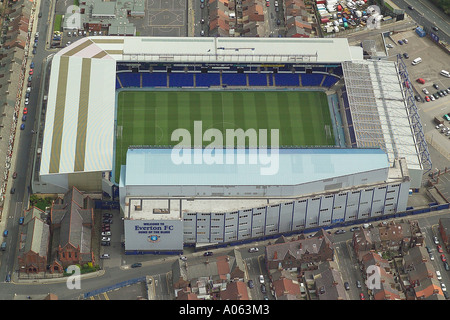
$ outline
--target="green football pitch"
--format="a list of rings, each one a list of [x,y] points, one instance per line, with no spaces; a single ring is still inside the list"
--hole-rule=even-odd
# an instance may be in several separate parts
[[[241,129],[245,131],[249,129],[267,129],[269,140],[271,129],[279,129],[279,145],[286,147],[325,146],[335,145],[327,97],[324,92],[316,91],[162,91],[125,91],[118,92],[115,152],[115,179],[119,180],[120,165],[126,164],[126,154],[128,147],[134,145],[157,146],[176,146],[180,141],[171,141],[172,132],[177,129],[182,128],[189,130],[194,141],[194,121],[201,121],[203,132],[211,127],[220,130],[225,140],[226,129]],[[211,142],[205,141],[203,145],[206,146]]]

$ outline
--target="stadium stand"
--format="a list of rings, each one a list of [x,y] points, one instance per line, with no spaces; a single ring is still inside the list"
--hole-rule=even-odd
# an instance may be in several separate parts
[[[313,74],[302,73],[301,76],[301,80],[302,86],[320,86],[324,76],[323,74],[317,74],[311,73]]]
[[[333,76],[327,75],[326,74],[324,81],[322,82],[322,86],[328,88],[329,88],[335,84],[339,79]]]
[[[196,87],[203,87],[216,86],[220,86],[220,73],[196,73],[195,76],[195,81]]]
[[[275,79],[275,85],[278,86],[298,86],[300,85],[299,74],[287,73],[276,73],[275,75],[274,73]]]
[[[135,73],[127,72],[125,73],[118,73],[117,76],[119,79],[123,87],[140,87],[140,75],[139,73]]]
[[[267,74],[263,73],[257,74],[259,73],[248,73],[249,86],[267,86],[268,84],[267,78]]]
[[[223,85],[238,86],[246,86],[246,76],[245,74],[233,73],[222,73],[222,83]]]
[[[167,73],[165,72],[157,72],[149,73],[143,72],[142,75],[142,86],[145,87],[166,87],[167,85]]]
[[[169,86],[172,87],[193,87],[194,85],[194,81],[193,74],[191,73],[186,73],[182,72],[184,73],[170,73],[169,76]]]

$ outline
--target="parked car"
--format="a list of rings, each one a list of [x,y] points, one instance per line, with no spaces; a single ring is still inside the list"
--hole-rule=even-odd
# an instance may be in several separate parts
[[[249,288],[254,288],[254,284],[253,280],[249,280],[248,283]]]
[[[439,280],[443,279],[442,278],[441,274],[439,270],[437,270],[436,273],[437,279]]]
[[[352,232],[353,232],[359,229],[359,227],[353,227],[349,230]]]
[[[110,255],[108,254],[103,254],[99,257],[102,259],[109,259],[110,257]]]
[[[213,252],[209,251],[206,252],[202,255],[207,256],[212,256],[213,254]]]
[[[102,240],[103,241],[107,241],[108,242],[112,240],[108,237],[102,237],[101,241]]]
[[[19,220],[19,225],[22,225],[24,222],[24,217],[20,217]]]
[[[345,230],[341,229],[339,229],[335,231],[335,234],[344,234],[345,232]]]
[[[440,244],[436,246],[438,247],[437,248],[439,253],[443,253],[443,250]]]
[[[403,45],[403,41],[402,40],[398,40],[398,44]]]
[[[442,283],[441,281],[441,285],[442,291],[445,291],[443,292],[447,291],[445,283]]]
[[[436,90],[439,90],[439,88],[438,84],[434,83],[433,86]]]
[[[264,294],[267,292],[266,287],[264,284],[261,284],[261,292]]]
[[[444,262],[446,262],[446,258],[444,254],[441,255],[441,260]]]
[[[142,266],[142,263],[133,263],[131,266],[131,268],[137,268]]]
[[[360,300],[365,300],[365,298],[363,293],[360,293]]]
[[[422,91],[425,95],[429,95],[429,93],[427,89],[425,88],[423,88]]]
[[[25,125],[23,122],[20,127],[20,130],[24,130],[25,129]]]
[[[265,282],[264,277],[265,276],[261,275],[259,277],[259,282],[262,284]]]
[[[425,100],[428,102],[430,102],[430,97],[429,96],[425,96]]]
[[[429,253],[430,259],[432,261],[436,260],[435,259],[433,254],[431,253]]]
[[[415,80],[418,81],[416,82],[423,84],[425,84],[425,80],[423,78],[419,78]]]
[[[182,255],[180,255],[180,259],[183,261],[187,261],[187,257]]]
[[[403,57],[406,59],[409,59],[409,57],[408,53],[403,53]]]
[[[444,262],[444,267],[446,271],[450,271],[450,267],[448,263],[449,262]]]
[[[406,45],[408,42],[408,40],[406,39],[402,39],[402,40]]]
[[[4,230],[3,235],[5,237],[9,236],[8,235],[8,230]]]
[[[433,238],[434,243],[437,245],[439,244],[439,241],[437,237],[435,235]]]
[[[104,231],[103,233],[102,231],[102,236],[111,236],[111,232],[109,231]]]
[[[344,282],[344,286],[346,290],[350,290],[350,286],[348,282]]]
[[[251,247],[253,248],[249,248],[248,251],[248,252],[252,253],[260,251],[259,250],[259,249],[255,247]]]
[[[108,241],[102,241],[101,244],[101,246],[110,246],[110,242]]]
[[[17,172],[14,172],[12,178],[15,179],[17,178]]]
[[[356,284],[357,288],[361,288],[361,283],[358,279],[356,282]]]

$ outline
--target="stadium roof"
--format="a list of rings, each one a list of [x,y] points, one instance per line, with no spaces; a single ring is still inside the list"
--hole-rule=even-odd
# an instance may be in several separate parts
[[[401,81],[399,77],[397,67],[395,62],[385,60],[369,61],[363,61],[343,62],[344,79],[358,148],[370,147],[379,147],[386,151],[391,164],[398,157],[405,157],[409,170],[422,170],[422,165],[418,148],[411,125],[410,118],[403,93]]]
[[[40,169],[40,175],[81,172],[112,171],[113,163],[114,123],[115,105],[115,83],[116,61],[193,62],[242,62],[265,63],[299,62],[338,63],[362,58],[362,50],[349,46],[347,40],[342,38],[324,39],[254,38],[202,38],[129,37],[99,36],[83,38],[62,49],[53,56],[49,86],[44,135]]]
[[[200,164],[177,164],[172,155],[172,149],[129,149],[127,153],[127,160],[125,181],[120,183],[129,186],[150,185],[163,185],[168,186],[177,185],[296,185],[316,181],[382,169],[386,169],[386,176],[379,176],[380,181],[386,181],[389,165],[387,155],[380,149],[279,149],[278,162],[273,157],[271,164],[264,165],[259,159],[256,164],[249,164],[248,150],[237,149],[232,151],[235,159],[238,153],[247,156],[244,164],[232,164],[224,159],[224,164],[208,164],[202,160]],[[272,174],[263,175],[261,169],[271,167],[277,170],[270,171]]]

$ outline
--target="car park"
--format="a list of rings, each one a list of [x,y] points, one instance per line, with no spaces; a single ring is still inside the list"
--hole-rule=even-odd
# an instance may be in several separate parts
[[[108,254],[103,254],[99,257],[102,259],[109,259],[110,257],[110,255]]]
[[[142,266],[142,263],[133,263],[131,266],[131,268],[137,268]]]

